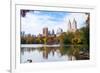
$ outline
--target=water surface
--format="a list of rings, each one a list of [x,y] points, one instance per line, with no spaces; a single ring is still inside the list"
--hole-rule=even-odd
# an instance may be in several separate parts
[[[21,46],[21,63],[27,63],[42,62],[48,62],[63,61],[77,60],[81,60],[82,59],[82,60],[89,59],[89,51],[88,48],[90,47],[84,46],[76,45],[78,46],[68,45],[64,46],[54,45],[53,46],[47,45],[35,46],[37,45],[33,46],[35,45],[29,46],[31,45],[24,45],[26,46]],[[79,56],[84,53],[85,51],[86,55],[85,57],[86,57],[88,58],[83,58],[84,56],[82,55],[83,56]]]

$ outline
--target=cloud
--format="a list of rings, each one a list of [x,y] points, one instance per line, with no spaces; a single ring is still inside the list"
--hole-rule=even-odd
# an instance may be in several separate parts
[[[86,25],[85,22],[87,18],[87,15],[84,13],[70,13],[69,15],[65,16],[64,21],[65,19],[65,23],[66,23],[70,20],[72,22],[73,22],[73,18],[74,20],[74,17],[77,22],[77,28],[80,28]]]
[[[28,12],[25,17],[21,17],[21,28],[22,26],[21,31],[25,31],[26,34],[31,33],[32,34],[39,35],[37,34],[42,33],[42,29],[45,27],[49,27],[47,28],[51,31],[53,28],[56,32],[57,30],[57,28],[61,26],[63,25],[60,25],[58,27],[58,23],[59,24],[63,21],[58,21],[60,20],[56,21],[53,20],[55,19],[56,20],[57,18],[56,16],[56,18],[50,15],[44,14],[46,15],[41,15],[38,11],[36,12],[35,10],[35,13],[31,12]],[[61,17],[60,19],[62,19]]]
[[[50,12],[46,11],[48,12],[44,11],[31,11],[27,12],[25,17],[21,17],[21,31],[25,31],[26,35],[27,34],[31,33],[30,34],[38,35],[40,32],[42,35],[42,31],[44,27],[48,27],[48,28],[51,32],[53,28],[56,34],[58,28],[62,28],[64,30],[62,31],[67,31],[67,26],[69,18],[72,22],[73,18],[75,18],[76,19],[78,27],[79,28],[85,25],[83,25],[83,24],[87,18],[85,14],[86,13],[69,13],[65,12],[67,13],[63,12]]]

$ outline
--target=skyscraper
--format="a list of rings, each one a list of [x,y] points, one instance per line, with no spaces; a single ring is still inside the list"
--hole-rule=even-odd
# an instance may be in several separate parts
[[[73,21],[72,23],[69,19],[68,26],[68,31],[71,32],[75,32],[77,29],[77,21],[75,19],[74,17]]]
[[[72,31],[74,31],[74,33],[77,29],[77,23],[74,17],[72,24]]]
[[[71,21],[69,19],[68,24],[68,31],[71,31],[72,27],[71,29]]]
[[[46,27],[44,28],[43,29],[43,36],[48,36],[48,28]]]
[[[56,34],[55,33],[53,28],[52,31],[52,35]]]
[[[23,30],[21,33],[22,38],[23,37],[25,36],[25,32]]]

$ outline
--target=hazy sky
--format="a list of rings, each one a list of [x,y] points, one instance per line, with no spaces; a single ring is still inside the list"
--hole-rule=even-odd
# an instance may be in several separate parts
[[[32,10],[25,13],[27,14],[23,17],[22,15],[21,18],[21,31],[23,31],[27,34],[31,33],[30,34],[38,35],[40,32],[42,35],[42,31],[44,27],[48,27],[48,31],[49,29],[51,31],[53,28],[56,34],[57,30],[57,29],[62,28],[64,32],[65,31],[66,32],[68,28],[67,25],[68,27],[68,20],[70,20],[72,22],[74,18],[75,18],[75,19],[77,22],[77,28],[80,28],[86,25],[83,23],[86,21],[87,17],[88,16],[84,13],[77,13],[65,12],[61,12],[47,11],[38,11]]]

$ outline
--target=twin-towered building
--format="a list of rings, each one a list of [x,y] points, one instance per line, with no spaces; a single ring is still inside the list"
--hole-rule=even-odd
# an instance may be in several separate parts
[[[68,31],[71,32],[75,32],[77,29],[77,20],[76,22],[75,17],[72,22],[69,20],[68,25]]]
[[[44,28],[43,29],[43,36],[48,36],[48,28],[46,27]]]

